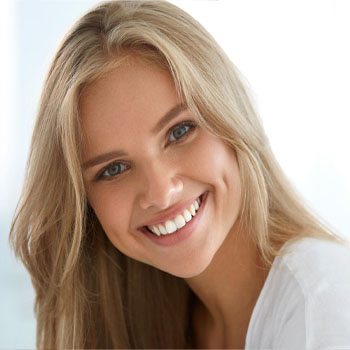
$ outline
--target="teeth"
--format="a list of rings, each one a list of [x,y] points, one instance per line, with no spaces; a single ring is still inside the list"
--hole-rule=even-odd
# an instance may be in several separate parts
[[[193,204],[192,204],[189,209],[190,209],[190,211],[192,215],[193,216],[197,215],[196,214],[195,208]]]
[[[181,215],[176,216],[173,220],[168,220],[163,224],[156,225],[152,226],[148,226],[149,230],[158,236],[164,235],[171,234],[177,230],[185,226],[187,222],[191,221],[192,217],[196,216],[196,212],[199,208],[201,201],[200,199],[197,199],[189,208],[184,210],[183,214]]]
[[[175,220],[176,228],[178,229],[183,228],[181,227],[185,226],[186,222],[183,216],[182,215],[178,215],[175,219],[174,222]]]
[[[153,231],[159,236],[161,235],[161,233],[158,227],[156,226],[152,226]]]
[[[166,231],[170,234],[176,231],[177,229],[176,225],[175,224],[172,220],[167,220],[169,221],[166,221],[165,225]]]
[[[197,203],[197,199],[194,203],[195,209],[198,210],[199,206],[198,201]]]
[[[185,221],[188,222],[192,219],[192,216],[190,212],[186,209],[185,210],[183,214]]]
[[[163,233],[163,235],[167,234],[167,232],[164,226],[160,224],[159,226],[158,224],[159,229],[162,235]]]

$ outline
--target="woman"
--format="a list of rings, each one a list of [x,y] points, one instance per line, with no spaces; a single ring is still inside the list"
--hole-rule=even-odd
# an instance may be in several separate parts
[[[348,319],[350,281],[343,264],[350,264],[349,252],[346,241],[330,231],[307,211],[279,168],[237,70],[211,36],[190,15],[164,1],[114,1],[102,4],[85,14],[65,37],[53,61],[44,87],[32,141],[23,193],[11,230],[11,239],[16,252],[30,272],[36,292],[37,344],[39,348],[277,348],[294,348],[345,347],[350,345]],[[325,272],[324,253],[326,261],[334,261]],[[341,297],[343,310],[336,310]]]

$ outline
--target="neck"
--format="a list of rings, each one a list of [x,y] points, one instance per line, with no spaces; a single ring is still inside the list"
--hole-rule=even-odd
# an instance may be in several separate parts
[[[207,269],[199,275],[185,280],[198,298],[198,302],[194,309],[194,327],[196,342],[209,347],[220,347],[243,348],[250,319],[255,305],[267,276],[268,270],[258,257],[257,250],[249,236],[238,232],[233,229],[229,233],[224,242],[217,252]]]

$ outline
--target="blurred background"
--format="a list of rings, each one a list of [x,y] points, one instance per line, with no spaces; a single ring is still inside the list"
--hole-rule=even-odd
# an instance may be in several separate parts
[[[350,2],[345,0],[174,0],[170,2],[181,7],[200,21],[222,46],[248,81],[273,149],[285,172],[317,214],[322,217],[343,235],[350,238],[350,167],[349,163],[350,137],[350,109],[349,105],[350,57]],[[36,109],[44,78],[59,42],[72,23],[84,12],[99,2],[90,0],[78,1],[16,1],[2,0],[0,4],[1,68],[0,156],[1,167],[0,174],[0,349],[35,348],[35,321],[33,311],[34,295],[29,276],[20,263],[16,261],[8,246],[8,234],[12,217],[20,194]]]

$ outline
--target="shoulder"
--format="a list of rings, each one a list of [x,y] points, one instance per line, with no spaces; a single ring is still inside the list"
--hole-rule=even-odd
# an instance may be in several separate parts
[[[346,247],[338,243],[322,239],[312,238],[306,238],[284,245],[288,251],[285,255],[277,257],[275,263],[277,268],[282,265],[286,266],[290,270],[291,274],[298,282],[305,293],[314,292],[314,286],[325,287],[331,283],[339,284],[350,283],[350,247]]]
[[[336,347],[345,349],[350,347],[350,248],[334,242],[313,238],[306,238],[301,240],[286,244],[287,251],[284,255],[276,257],[262,291],[254,309],[248,330],[246,346],[253,345],[258,348],[262,346],[277,349],[290,349],[294,348],[303,349],[329,348]]]

